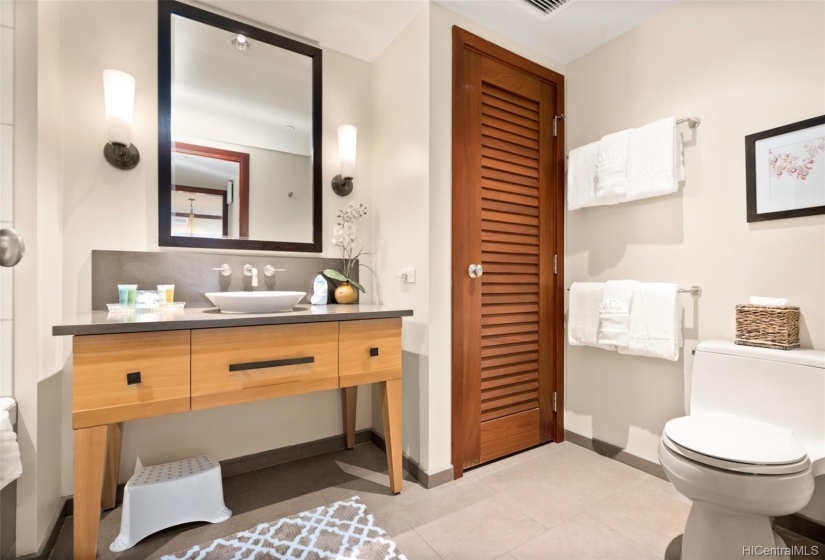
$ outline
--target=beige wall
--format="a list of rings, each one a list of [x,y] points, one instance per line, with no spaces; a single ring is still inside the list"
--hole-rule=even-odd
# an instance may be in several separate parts
[[[73,1],[64,3],[63,36],[63,61],[65,122],[63,281],[64,322],[69,322],[90,309],[90,261],[92,249],[157,251],[157,129],[156,2],[124,1]],[[127,423],[125,429],[121,481],[131,475],[137,455],[148,464],[204,453],[224,459],[335,435],[342,433],[340,396],[334,391]],[[324,255],[339,255],[329,242],[336,213],[352,200],[371,206],[370,165],[371,65],[337,52],[324,50],[323,144]],[[135,170],[124,172],[109,166],[100,155],[105,138],[101,71],[109,66],[131,73],[137,81],[133,143],[141,150],[141,163]],[[335,196],[328,184],[340,169],[337,152],[337,126],[348,122],[360,128],[354,194],[346,198]],[[64,391],[62,494],[72,493],[72,458],[69,391]],[[358,392],[363,406],[359,407],[357,429],[371,426],[370,390],[367,386]],[[70,358],[67,347],[65,374],[70,384]],[[365,222],[364,237],[369,244],[370,222]]]
[[[15,284],[14,304],[16,318],[14,328],[14,395],[18,401],[19,420],[18,431],[24,473],[18,482],[17,551],[20,555],[34,552],[43,540],[60,500],[61,424],[60,416],[62,351],[60,341],[50,336],[51,326],[60,320],[62,307],[60,262],[62,258],[60,206],[62,198],[62,114],[60,68],[61,46],[61,4],[28,2],[15,5],[15,153],[14,170],[16,227],[25,237],[27,248],[26,256],[14,270]]]
[[[752,295],[785,296],[803,311],[802,346],[824,349],[825,341],[825,215],[746,224],[744,136],[825,113],[825,4],[819,2],[683,2],[567,66],[567,147],[571,149],[599,139],[602,135],[671,115],[700,117],[702,125],[693,131],[682,125],[687,180],[678,194],[624,204],[579,210],[567,213],[566,282],[630,278],[700,285],[705,292],[699,299],[684,295],[686,355],[676,363],[654,359],[624,356],[590,348],[568,348],[566,360],[566,428],[616,445],[656,463],[656,449],[665,421],[684,414],[685,373],[690,371],[690,350],[698,340],[734,337],[734,306]]]
[[[429,86],[428,52],[429,48],[429,5],[425,4],[416,16],[373,63],[373,154],[372,183],[376,186],[374,193],[373,237],[375,241],[375,290],[380,303],[388,306],[413,309],[415,315],[403,321],[403,432],[404,452],[428,470],[427,411],[428,352],[428,330],[429,264],[427,223],[429,200],[428,190],[429,150],[428,94]],[[416,268],[416,283],[402,283],[395,275],[405,268]],[[382,432],[381,409],[376,403],[373,414],[373,427]]]
[[[451,114],[452,92],[452,26],[457,25],[541,65],[564,74],[564,66],[462,17],[436,4],[431,4],[430,72],[430,205],[429,214],[430,266],[430,364],[428,401],[430,410],[429,421],[430,460],[437,470],[450,465],[451,387],[451,155],[452,137]]]

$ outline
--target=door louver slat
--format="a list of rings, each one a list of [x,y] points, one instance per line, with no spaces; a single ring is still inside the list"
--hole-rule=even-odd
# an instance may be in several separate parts
[[[481,409],[482,422],[533,409],[539,407],[538,378],[539,319],[537,311],[539,298],[538,254],[539,248],[538,208],[539,200],[539,154],[537,148],[539,124],[539,111],[536,103],[482,81],[481,193],[482,225],[481,239],[482,261],[486,273],[481,278],[481,302],[482,324],[481,354],[482,360]],[[502,316],[506,320],[490,322],[486,320]]]

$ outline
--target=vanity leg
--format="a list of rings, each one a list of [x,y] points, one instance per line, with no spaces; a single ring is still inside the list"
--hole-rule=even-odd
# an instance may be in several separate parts
[[[108,425],[107,447],[102,500],[102,509],[105,510],[113,509],[116,504],[116,494],[121,452],[121,447],[123,424],[120,423]]]
[[[99,525],[106,453],[108,425],[99,426],[74,430],[74,551],[73,559],[78,560],[90,560],[95,559]]]
[[[341,389],[343,415],[347,449],[353,449],[355,444],[356,407],[357,403],[357,386],[352,386]]]
[[[390,486],[391,490],[396,494],[401,492],[403,480],[402,451],[402,383],[401,379],[381,382],[383,422]]]

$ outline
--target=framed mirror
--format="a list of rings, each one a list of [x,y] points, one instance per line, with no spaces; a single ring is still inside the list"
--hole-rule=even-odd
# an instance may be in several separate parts
[[[321,124],[322,50],[280,35],[190,5],[168,0],[158,2],[159,136],[159,246],[311,252],[322,252]]]

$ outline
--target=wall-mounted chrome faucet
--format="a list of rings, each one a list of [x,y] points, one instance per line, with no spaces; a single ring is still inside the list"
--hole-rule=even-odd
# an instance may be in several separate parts
[[[252,276],[251,284],[253,288],[258,286],[258,269],[249,264],[246,264],[243,269],[243,274],[246,276]]]
[[[216,271],[220,271],[221,275],[225,276],[229,276],[232,274],[232,270],[230,265],[228,264],[222,264],[221,266],[217,268],[213,268],[212,270]]]
[[[264,269],[264,272],[267,277],[271,277],[275,275],[276,272],[281,272],[286,270],[284,269],[277,269],[275,268],[271,265],[266,265]]]

